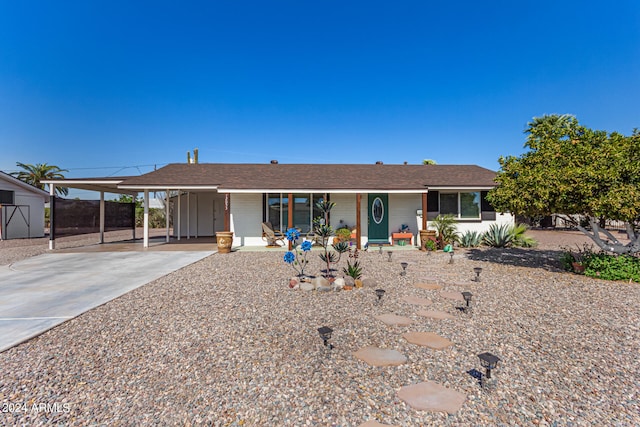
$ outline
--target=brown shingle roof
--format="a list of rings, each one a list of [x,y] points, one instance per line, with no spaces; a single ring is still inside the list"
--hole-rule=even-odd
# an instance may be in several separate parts
[[[370,164],[209,164],[183,164],[170,164],[158,170],[139,176],[130,178],[121,183],[120,188],[171,187],[187,186],[194,187],[202,186],[207,187],[215,186],[222,190],[235,190],[320,189],[328,191],[335,190],[422,190],[426,187],[432,188],[443,187],[471,188],[476,187],[493,187],[496,173],[488,169],[473,165],[392,165]]]

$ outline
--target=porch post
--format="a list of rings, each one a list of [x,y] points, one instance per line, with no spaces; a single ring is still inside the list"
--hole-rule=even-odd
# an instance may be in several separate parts
[[[356,247],[357,249],[361,249],[361,198],[361,193],[356,193]]]
[[[225,193],[224,204],[224,231],[231,231],[230,204],[230,193]]]
[[[190,192],[187,192],[187,238],[189,241],[191,233],[190,226]]]
[[[178,196],[177,217],[177,240],[180,241],[181,239],[181,192],[182,191],[178,190]],[[176,224],[174,222],[174,228],[176,228]]]
[[[133,220],[132,235],[132,239],[135,243],[136,235],[136,201],[138,196],[138,192],[133,197],[133,203],[132,201],[133,209]]]
[[[49,236],[50,234],[49,245],[49,250],[55,249],[55,231],[54,222],[55,200],[55,184],[50,184],[50,223],[50,231]]]
[[[293,227],[293,208],[294,202],[292,193],[288,193],[288,229]],[[288,243],[288,249],[291,250],[292,248],[292,243],[290,240]]]
[[[166,200],[165,212],[166,220],[165,219],[166,227],[166,243],[169,243],[170,239],[170,235],[169,224],[170,224],[169,217],[169,206],[170,202],[169,193],[169,189],[167,189],[165,198]]]
[[[149,245],[149,190],[145,188],[144,193],[144,204],[143,227],[143,247],[148,249]]]
[[[102,244],[104,243],[105,219],[105,208],[104,191],[101,191],[100,194],[99,219],[99,243]]]
[[[422,230],[427,230],[427,193],[422,193]]]

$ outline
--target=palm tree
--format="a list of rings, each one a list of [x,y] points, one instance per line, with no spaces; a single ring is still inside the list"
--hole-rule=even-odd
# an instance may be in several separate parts
[[[61,169],[57,166],[44,163],[34,165],[17,162],[16,165],[24,170],[17,172],[12,172],[11,175],[22,181],[42,190],[45,190],[45,184],[40,183],[42,180],[57,179],[61,179],[65,178],[62,172],[67,172],[69,170]],[[68,188],[64,187],[55,187],[55,190],[58,195],[68,195]]]

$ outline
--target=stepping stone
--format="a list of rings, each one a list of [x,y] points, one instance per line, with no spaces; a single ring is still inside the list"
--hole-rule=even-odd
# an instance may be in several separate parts
[[[417,305],[431,305],[432,301],[428,299],[414,296],[406,296],[401,298],[401,300],[407,303]]]
[[[430,276],[424,276],[419,279],[422,280],[426,282],[430,282],[434,283],[437,282],[437,278]]]
[[[417,410],[421,410],[437,412],[445,412],[452,414],[459,410],[466,399],[466,395],[431,381],[428,381],[403,387],[398,391],[398,397],[407,403],[408,405]]]
[[[419,288],[429,290],[438,290],[442,289],[442,286],[435,283],[419,283],[414,286],[417,288]]]
[[[358,426],[359,427],[400,427],[395,425],[382,424],[374,420],[370,420]]]
[[[436,334],[431,332],[407,332],[402,335],[406,340],[413,344],[424,346],[428,347],[432,349],[440,350],[452,345],[454,344],[447,339]]]
[[[464,303],[464,297],[463,297],[461,292],[449,291],[440,291],[440,296],[444,297],[445,298],[454,300],[459,301],[463,301]]]
[[[372,366],[397,366],[406,362],[407,358],[401,353],[395,350],[389,349],[383,349],[371,346],[368,346],[360,349],[352,354],[359,359]]]
[[[413,324],[414,322],[413,320],[407,317],[401,316],[396,315],[392,313],[387,313],[381,315],[375,316],[376,319],[381,321],[388,325],[407,326]]]
[[[446,312],[434,310],[422,310],[424,311],[419,311],[415,314],[422,316],[434,319],[455,319],[456,317]]]

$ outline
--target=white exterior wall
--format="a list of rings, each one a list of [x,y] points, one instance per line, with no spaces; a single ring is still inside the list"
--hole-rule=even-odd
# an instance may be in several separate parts
[[[0,189],[10,191],[14,191],[15,195],[14,200],[14,205],[29,205],[29,211],[23,208],[24,215],[28,217],[28,224],[23,218],[20,212],[15,212],[10,222],[6,228],[5,224],[9,219],[3,217],[0,222],[2,227],[1,233],[2,239],[27,238],[38,238],[44,236],[44,212],[45,196],[27,190],[18,185],[8,181],[0,180]],[[7,210],[3,209],[3,214]],[[10,211],[14,208],[8,208]]]
[[[234,233],[234,237],[233,246],[265,246],[266,242],[262,238],[263,205],[262,202],[263,198],[262,193],[231,193],[231,229]]]
[[[214,236],[216,231],[223,231],[224,227],[224,195],[213,192],[193,192],[181,194],[180,209],[180,232],[181,238],[194,237],[203,237]],[[177,198],[173,198],[172,201],[174,209],[174,224],[177,224],[177,211],[178,207]],[[177,236],[177,227],[174,226],[173,235]]]

